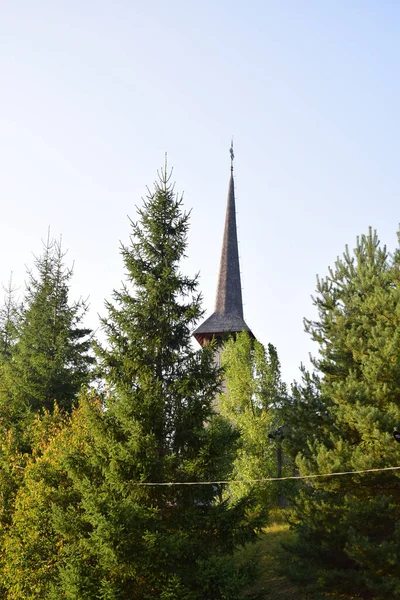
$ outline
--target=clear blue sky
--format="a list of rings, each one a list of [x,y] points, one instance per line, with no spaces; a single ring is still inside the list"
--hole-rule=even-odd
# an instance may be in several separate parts
[[[120,283],[123,271],[118,249],[119,240],[127,241],[130,229],[126,215],[135,216],[135,208],[153,181],[167,151],[178,189],[185,192],[185,206],[192,211],[190,242],[185,269],[191,275],[199,270],[207,315],[213,310],[229,173],[229,144],[233,133],[235,142],[235,169],[242,279],[246,320],[260,341],[277,345],[285,380],[298,379],[298,366],[314,348],[303,330],[303,317],[314,316],[311,298],[318,273],[323,276],[347,243],[353,248],[357,236],[372,226],[391,250],[395,247],[400,211],[400,120],[400,5],[397,1],[343,0],[281,0],[213,1],[57,0],[3,0],[0,4],[0,188],[2,206],[0,225],[0,281],[6,284],[11,270],[22,292],[26,264],[32,265],[32,251],[38,254],[49,225],[55,238],[62,234],[70,263],[75,260],[73,296],[90,296],[89,325],[98,327],[97,313],[104,313],[103,302]]]

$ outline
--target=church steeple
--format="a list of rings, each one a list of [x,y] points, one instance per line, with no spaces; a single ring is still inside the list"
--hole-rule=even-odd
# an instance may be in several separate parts
[[[235,198],[233,172],[232,170],[229,184],[224,234],[221,254],[219,274],[215,307],[216,312],[222,314],[232,314],[240,316],[243,320],[243,310],[238,248]]]
[[[196,329],[193,335],[201,345],[208,343],[214,338],[221,340],[225,334],[240,332],[244,329],[253,335],[243,318],[243,309],[237,235],[235,199],[233,171],[233,162],[234,156],[232,143],[230,148],[231,162],[231,174],[229,183],[225,225],[220,263],[219,275],[214,313]]]

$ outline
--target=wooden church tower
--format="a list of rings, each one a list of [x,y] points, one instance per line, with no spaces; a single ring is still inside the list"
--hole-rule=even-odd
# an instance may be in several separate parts
[[[210,343],[214,339],[221,343],[226,335],[235,334],[244,330],[254,337],[250,329],[244,320],[238,247],[236,217],[235,197],[233,171],[233,144],[231,144],[230,152],[231,158],[231,174],[229,184],[224,232],[214,313],[195,330],[193,334],[199,344],[203,346]]]

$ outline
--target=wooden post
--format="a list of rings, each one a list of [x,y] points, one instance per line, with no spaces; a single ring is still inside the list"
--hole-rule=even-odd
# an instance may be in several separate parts
[[[282,441],[281,436],[277,436],[276,440],[277,452],[277,477],[280,479],[282,476]],[[280,493],[280,489],[278,487],[278,505],[281,509],[284,505],[285,501],[283,497]]]

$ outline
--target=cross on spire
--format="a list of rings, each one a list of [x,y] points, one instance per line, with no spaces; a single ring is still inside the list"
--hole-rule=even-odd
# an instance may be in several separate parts
[[[231,167],[231,171],[233,174],[233,165],[234,157],[233,142],[233,138],[232,136],[230,149]]]

